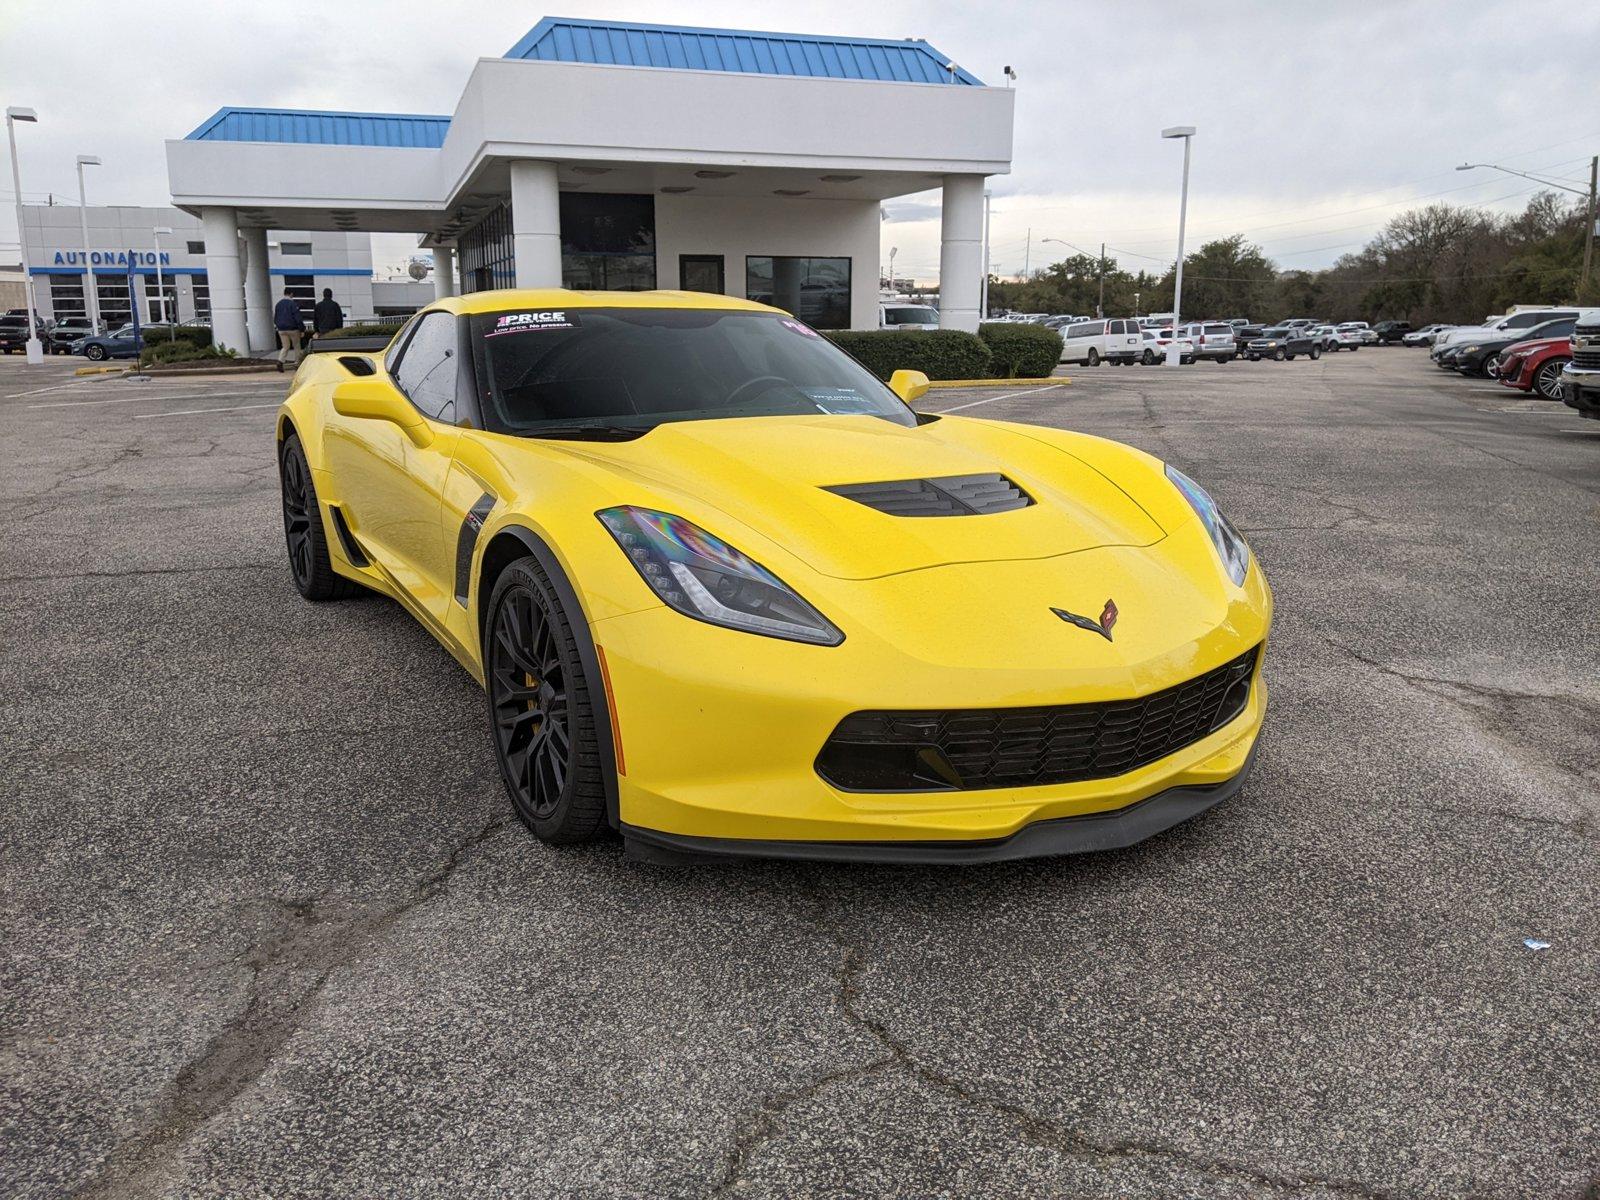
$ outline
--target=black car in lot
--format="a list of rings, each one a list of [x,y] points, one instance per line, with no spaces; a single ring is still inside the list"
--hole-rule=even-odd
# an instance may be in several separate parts
[[[21,314],[9,313],[0,319],[0,353],[7,354],[25,352],[28,338],[28,319],[25,310]],[[35,321],[35,328],[42,342],[48,339],[43,321]]]
[[[1250,362],[1266,358],[1276,361],[1292,360],[1298,355],[1305,355],[1314,360],[1320,358],[1322,349],[1317,339],[1310,334],[1309,327],[1278,326],[1263,330],[1260,336],[1252,339],[1247,343],[1246,354]]]
[[[1491,376],[1491,368],[1502,351],[1519,342],[1572,337],[1576,322],[1576,317],[1564,317],[1548,321],[1513,334],[1497,333],[1483,340],[1474,340],[1441,356],[1441,367],[1447,364],[1464,375],[1483,377]]]
[[[1375,323],[1371,328],[1377,334],[1380,344],[1395,344],[1400,343],[1405,335],[1413,331],[1410,322],[1387,320]]]

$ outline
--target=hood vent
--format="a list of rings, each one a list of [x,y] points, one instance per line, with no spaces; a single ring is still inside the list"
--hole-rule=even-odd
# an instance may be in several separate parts
[[[823,489],[889,515],[905,517],[943,517],[991,514],[1010,511],[1032,505],[1035,501],[1011,480],[998,473],[831,486]]]

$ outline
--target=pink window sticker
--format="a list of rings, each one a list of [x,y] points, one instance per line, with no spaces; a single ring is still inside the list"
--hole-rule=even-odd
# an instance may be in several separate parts
[[[821,337],[818,333],[800,321],[789,318],[782,318],[780,322],[783,326],[801,335],[813,338]]]

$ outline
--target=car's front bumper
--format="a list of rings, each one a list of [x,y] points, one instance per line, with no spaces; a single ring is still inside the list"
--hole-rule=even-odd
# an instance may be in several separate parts
[[[1224,608],[1191,617],[1194,606],[1134,586],[1129,575],[1113,579],[1116,551],[1089,551],[1051,585],[1057,596],[1074,573],[1092,572],[1123,611],[1115,644],[1056,619],[1042,603],[1036,637],[1027,577],[1039,572],[1031,564],[987,564],[981,570],[993,595],[1005,596],[1015,620],[997,623],[981,589],[971,586],[980,568],[943,568],[870,582],[887,610],[937,613],[938,627],[963,631],[913,654],[854,631],[839,647],[813,647],[724,630],[659,607],[609,618],[590,627],[605,659],[621,752],[618,775],[619,820],[629,838],[683,850],[682,839],[712,839],[711,854],[771,855],[771,843],[793,844],[795,857],[826,857],[811,845],[839,843],[842,857],[871,857],[886,844],[918,844],[932,862],[947,854],[1007,857],[1057,843],[1062,834],[996,847],[1038,823],[1120,813],[1166,792],[1184,791],[1119,824],[1119,830],[1154,832],[1153,813],[1173,814],[1167,825],[1200,808],[1198,793],[1227,784],[1244,770],[1263,723],[1267,701],[1262,671],[1271,612],[1271,597],[1257,565]],[[818,773],[818,756],[843,718],[864,711],[987,709],[1118,701],[1148,696],[1197,677],[1261,644],[1244,709],[1224,725],[1154,761],[1110,777],[1042,785],[863,792],[834,786]],[[908,850],[875,856],[902,860]]]
[[[1561,375],[1562,398],[1565,404],[1573,408],[1582,416],[1600,420],[1600,370],[1588,369],[1574,369],[1569,365]]]

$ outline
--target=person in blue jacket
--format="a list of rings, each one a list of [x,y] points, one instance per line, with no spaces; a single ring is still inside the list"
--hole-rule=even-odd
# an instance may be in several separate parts
[[[280,372],[287,362],[297,361],[304,330],[304,323],[299,305],[287,290],[274,307],[274,324],[278,334],[280,348],[277,354]]]

